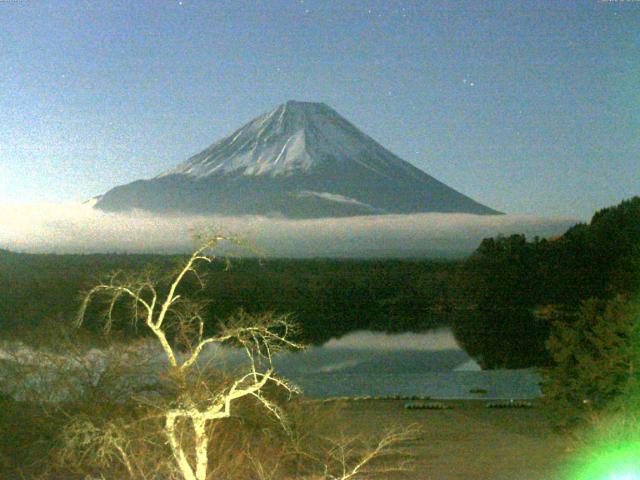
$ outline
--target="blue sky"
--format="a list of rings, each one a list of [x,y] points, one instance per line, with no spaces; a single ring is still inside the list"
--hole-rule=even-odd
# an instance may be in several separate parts
[[[190,0],[118,1],[55,1],[19,0],[0,3],[0,202],[79,202],[121,183],[155,175],[170,168],[255,117],[289,99],[324,101],[389,149],[454,188],[491,207],[514,214],[561,215],[588,218],[594,210],[640,193],[640,2],[586,1],[399,2],[391,1],[316,2],[312,1],[210,2]]]

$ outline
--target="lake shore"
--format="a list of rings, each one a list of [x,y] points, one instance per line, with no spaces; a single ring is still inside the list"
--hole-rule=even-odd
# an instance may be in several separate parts
[[[572,454],[566,450],[570,443],[567,438],[553,432],[541,407],[534,402],[532,408],[513,408],[495,409],[486,407],[487,402],[478,400],[460,400],[438,401],[452,408],[440,410],[409,410],[404,408],[406,400],[386,400],[342,400],[315,402],[320,408],[332,413],[325,418],[333,418],[330,428],[343,427],[347,433],[360,435],[364,438],[374,438],[386,429],[416,424],[423,432],[420,439],[412,443],[411,451],[415,456],[415,471],[408,474],[396,474],[385,477],[391,479],[411,478],[417,480],[551,480],[562,477],[560,473]]]

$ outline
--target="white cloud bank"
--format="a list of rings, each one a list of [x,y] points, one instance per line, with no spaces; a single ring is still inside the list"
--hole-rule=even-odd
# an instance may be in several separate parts
[[[524,233],[529,237],[535,236],[546,237],[562,233],[578,220],[570,218],[549,218],[517,215],[483,216],[464,214],[440,214],[382,215],[329,219],[295,220],[254,216],[230,217],[199,215],[161,215],[137,211],[129,213],[104,213],[86,205],[68,204],[6,204],[0,204],[0,247],[16,251],[68,253],[112,252],[152,253],[185,252],[192,248],[191,232],[207,230],[236,235],[251,241],[266,256],[314,257],[321,256],[353,257],[364,256],[426,256],[460,255],[472,252],[484,238],[501,234]]]

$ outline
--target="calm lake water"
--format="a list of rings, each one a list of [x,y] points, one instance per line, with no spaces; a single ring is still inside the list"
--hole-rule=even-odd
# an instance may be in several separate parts
[[[427,396],[434,399],[532,399],[540,396],[539,378],[535,373],[528,370],[494,370],[492,371],[426,372],[421,374],[339,374],[335,373],[319,374],[297,378],[293,376],[289,377],[299,385],[308,396],[315,398],[366,396],[392,397],[397,395],[404,396]],[[483,393],[471,393],[482,389]]]
[[[449,330],[441,329],[421,334],[389,334],[369,332],[356,332],[304,351],[281,353],[274,360],[277,373],[298,385],[308,397],[319,398],[351,396],[428,396],[435,399],[530,399],[540,396],[539,377],[531,370],[503,370],[481,371],[478,365],[460,348]],[[48,367],[27,347],[22,357],[25,363],[42,365],[42,371],[19,379],[6,372],[0,382],[7,393],[12,392],[11,382],[19,381],[17,387],[30,385],[44,392],[49,391],[48,382],[61,375],[66,375],[65,370],[56,371]],[[203,353],[202,360],[220,368],[229,369],[240,367],[246,362],[246,355],[238,350],[213,345]],[[151,342],[152,347],[144,356],[152,359],[146,370],[135,377],[134,383],[153,384],[158,374],[166,368],[165,355]],[[93,348],[83,360],[97,380],[106,367],[104,354]],[[10,357],[5,354],[0,357],[11,364]]]
[[[357,332],[304,352],[285,354],[276,359],[276,366],[281,375],[297,383],[308,396],[319,398],[339,396],[429,396],[435,399],[470,399],[475,398],[498,399],[531,399],[540,396],[539,376],[531,370],[499,370],[481,371],[478,365],[458,346],[449,330],[443,329],[423,334],[403,334],[393,335],[370,332]]]

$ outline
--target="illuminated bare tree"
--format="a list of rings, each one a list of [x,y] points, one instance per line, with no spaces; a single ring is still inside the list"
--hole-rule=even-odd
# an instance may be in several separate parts
[[[177,398],[163,409],[164,431],[181,476],[186,480],[206,480],[209,458],[209,437],[207,431],[207,424],[230,416],[235,402],[244,397],[254,397],[286,427],[286,420],[279,407],[262,393],[267,384],[275,384],[290,393],[296,392],[296,388],[275,375],[272,363],[273,353],[283,349],[296,349],[302,347],[291,339],[294,327],[286,315],[265,314],[257,316],[250,316],[242,312],[221,327],[216,335],[206,337],[202,303],[185,298],[178,291],[186,276],[191,274],[202,284],[197,265],[214,261],[213,249],[220,241],[231,240],[226,237],[216,236],[208,239],[195,251],[170,281],[166,293],[161,293],[158,284],[148,272],[140,275],[113,274],[107,282],[95,286],[86,294],[77,318],[78,326],[83,323],[89,305],[97,295],[106,297],[108,307],[104,324],[105,330],[110,330],[115,320],[114,313],[119,300],[128,299],[133,307],[133,321],[142,321],[159,343],[168,363],[171,375],[180,386]],[[244,349],[249,361],[249,370],[226,386],[214,389],[199,380],[198,361],[205,347],[214,343],[231,343]],[[179,425],[186,422],[192,431],[192,441],[184,442]],[[176,339],[182,344],[183,352],[176,348],[168,338],[169,330],[176,332]]]

